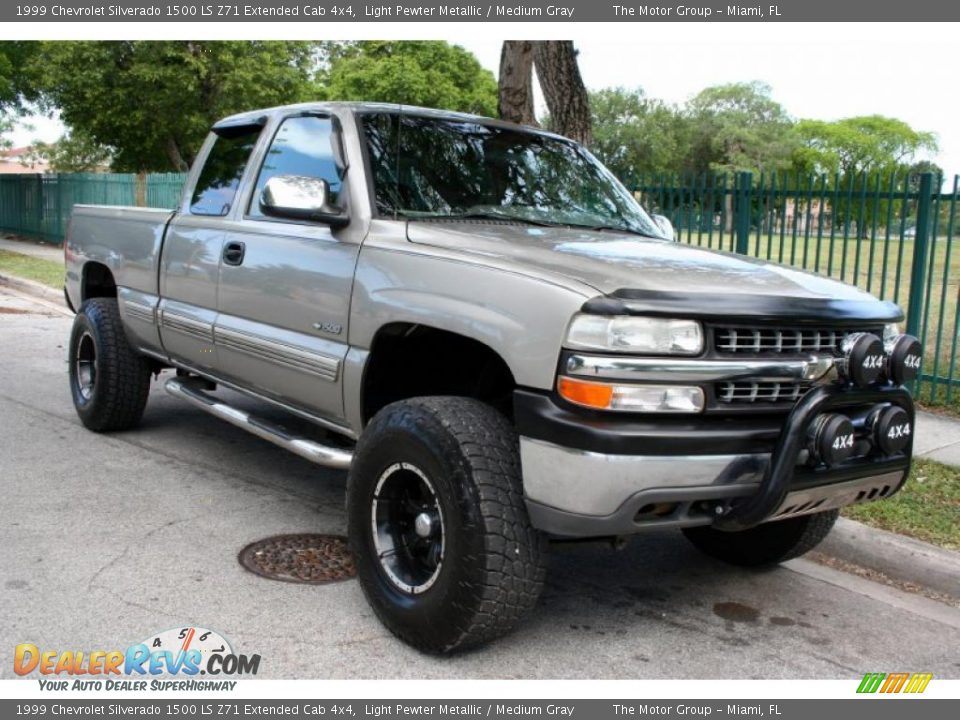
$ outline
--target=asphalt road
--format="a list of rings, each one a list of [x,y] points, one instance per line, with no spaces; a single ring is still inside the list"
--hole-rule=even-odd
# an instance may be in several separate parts
[[[344,533],[344,475],[323,470],[166,396],[157,383],[140,430],[107,436],[88,433],[77,420],[68,395],[65,356],[70,319],[0,288],[0,504],[0,648],[8,658],[17,642],[33,642],[47,649],[120,649],[164,629],[197,624],[223,633],[238,652],[262,654],[261,678],[859,678],[867,671],[927,671],[938,677],[960,677],[960,610],[800,560],[760,573],[732,569],[698,555],[677,532],[639,537],[623,552],[582,548],[554,553],[547,589],[533,617],[516,633],[487,648],[450,658],[432,658],[408,649],[378,625],[354,580],[327,586],[305,586],[262,579],[240,568],[236,554],[249,542],[282,532]],[[12,677],[11,663],[0,661],[0,677]]]

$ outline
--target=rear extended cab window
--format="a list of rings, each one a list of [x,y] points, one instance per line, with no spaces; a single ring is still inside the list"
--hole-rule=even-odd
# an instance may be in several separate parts
[[[261,129],[258,125],[234,129],[227,133],[218,134],[199,175],[191,200],[190,213],[195,215],[216,216],[226,216],[232,207],[240,181],[252,152],[257,142]]]

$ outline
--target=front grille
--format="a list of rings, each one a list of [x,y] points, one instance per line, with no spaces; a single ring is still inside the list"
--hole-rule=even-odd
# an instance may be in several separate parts
[[[714,332],[716,351],[721,354],[751,354],[755,355],[780,354],[828,353],[839,356],[841,342],[847,335],[864,330],[816,328],[724,327],[718,327]],[[871,332],[879,332],[875,329]]]
[[[717,383],[715,389],[717,400],[722,403],[735,404],[770,403],[795,402],[811,387],[810,383],[802,382],[774,382],[736,381]]]

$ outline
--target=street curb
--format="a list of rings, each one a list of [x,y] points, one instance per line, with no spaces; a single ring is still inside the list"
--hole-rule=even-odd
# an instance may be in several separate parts
[[[960,597],[960,553],[949,551],[918,540],[875,528],[841,517],[825,540],[817,547],[817,551],[847,562],[882,573],[891,579],[918,585],[952,597]]]
[[[11,288],[25,294],[30,295],[66,308],[63,290],[58,290],[34,281],[3,273],[0,273],[0,284]]]

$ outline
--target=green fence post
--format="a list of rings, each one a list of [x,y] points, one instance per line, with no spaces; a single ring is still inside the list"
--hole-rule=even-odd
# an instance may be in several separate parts
[[[751,211],[752,173],[748,172],[739,172],[737,176],[737,200],[735,212],[735,230],[736,234],[735,245],[735,252],[739,254],[749,254],[749,246],[751,219]]]
[[[908,302],[906,332],[919,337],[921,327],[929,243],[930,214],[932,202],[933,173],[922,173],[920,177],[913,255]]]

